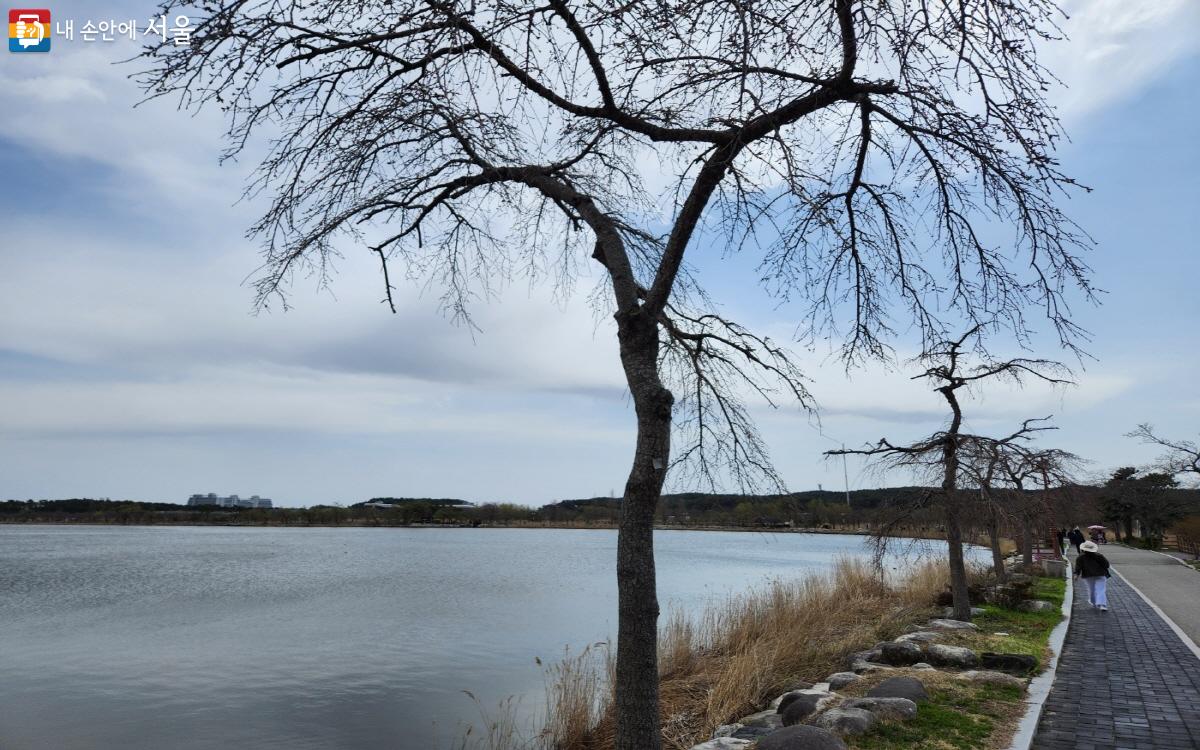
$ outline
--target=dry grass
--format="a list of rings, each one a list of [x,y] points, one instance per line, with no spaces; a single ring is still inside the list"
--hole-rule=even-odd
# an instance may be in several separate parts
[[[928,614],[936,595],[945,588],[948,575],[944,565],[929,563],[916,567],[908,578],[888,583],[867,562],[840,559],[830,574],[774,583],[711,607],[694,620],[674,611],[665,620],[660,635],[660,692],[665,749],[684,750],[711,737],[714,728],[754,711],[798,682],[816,682],[845,666],[848,655],[900,634],[905,626]],[[505,746],[483,745],[484,750],[605,750],[612,747],[611,652],[596,646],[549,669],[545,728],[533,739]]]

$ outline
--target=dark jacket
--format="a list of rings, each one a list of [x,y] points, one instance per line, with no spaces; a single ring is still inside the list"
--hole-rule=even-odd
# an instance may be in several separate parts
[[[1106,558],[1100,553],[1084,552],[1078,558],[1076,562],[1076,575],[1086,578],[1106,576],[1110,576],[1109,570],[1110,565]]]
[[[1072,529],[1068,534],[1068,538],[1073,545],[1078,545],[1085,541],[1085,537],[1082,532],[1077,529]]]

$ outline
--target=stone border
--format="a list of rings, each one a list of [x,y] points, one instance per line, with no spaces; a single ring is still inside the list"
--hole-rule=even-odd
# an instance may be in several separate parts
[[[1112,571],[1150,607],[1169,627],[1189,650],[1200,659],[1200,647],[1159,607],[1139,589],[1135,586],[1113,565]],[[1183,561],[1178,561],[1189,568]]]
[[[1028,686],[1025,703],[1027,708],[1019,723],[1015,734],[1007,750],[1029,750],[1034,739],[1044,706],[1052,688],[1063,646],[1071,622],[1073,601],[1073,577],[1070,561],[1065,558],[1066,566],[1066,584],[1062,608],[1063,619],[1051,632],[1048,645],[1052,654],[1049,666],[1038,675],[1032,678]]]

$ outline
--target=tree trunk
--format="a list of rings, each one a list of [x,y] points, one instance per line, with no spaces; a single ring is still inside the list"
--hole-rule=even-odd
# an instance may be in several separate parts
[[[658,370],[658,326],[640,312],[618,317],[621,358],[637,415],[637,434],[635,454],[620,510],[617,562],[618,598],[618,633],[615,684],[616,723],[615,750],[657,750],[661,747],[657,655],[658,615],[653,538],[653,520],[669,461],[672,395],[661,383]]]
[[[968,584],[965,562],[961,528],[957,500],[952,492],[945,498],[946,508],[945,521],[951,582],[952,602],[952,619],[970,621],[971,617]]]
[[[1023,564],[1026,569],[1030,568],[1033,564],[1033,533],[1032,528],[1033,522],[1027,514],[1023,514],[1021,518],[1022,548],[1022,560]]]
[[[1006,577],[1003,555],[1001,551],[999,529],[999,521],[996,510],[994,508],[990,510],[987,522],[987,530],[992,556],[993,569],[998,578],[1003,581]]]

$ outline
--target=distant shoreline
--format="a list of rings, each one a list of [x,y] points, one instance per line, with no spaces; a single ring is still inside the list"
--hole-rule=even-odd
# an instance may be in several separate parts
[[[507,529],[588,530],[618,530],[617,524],[570,524],[562,523],[494,524],[482,523],[478,525],[422,523],[404,524],[336,523],[281,524],[275,523],[204,523],[182,522],[126,523],[117,522],[32,520],[26,521],[0,518],[0,526],[53,526],[137,527],[142,528],[165,527],[273,528],[288,529],[323,528],[385,529],[469,529],[484,530]],[[767,527],[681,525],[676,524],[655,524],[655,530],[778,533],[799,533],[849,535],[869,535],[871,531],[862,529]]]
[[[448,529],[471,530],[577,530],[618,531],[617,525],[528,524],[482,524],[475,526],[468,524],[391,524],[331,523],[291,524],[236,523],[99,523],[92,521],[24,521],[0,520],[0,528],[5,526],[135,528],[177,527],[190,528],[258,528],[287,529],[325,529],[334,528],[357,529]],[[654,526],[656,531],[732,532],[745,533],[800,534],[867,536],[873,534],[871,530],[859,528],[797,528],[722,526],[698,526],[671,524]],[[914,530],[897,535],[898,538],[944,541],[942,536]]]

